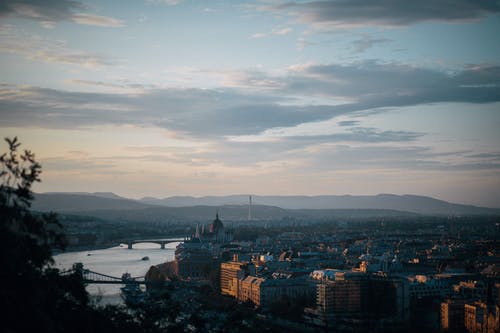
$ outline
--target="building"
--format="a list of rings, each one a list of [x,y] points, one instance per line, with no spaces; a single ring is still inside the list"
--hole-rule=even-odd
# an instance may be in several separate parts
[[[261,286],[265,279],[260,277],[252,276],[248,276],[243,279],[238,281],[239,283],[239,291],[237,296],[238,300],[243,302],[250,301],[257,306],[261,306]]]
[[[444,298],[450,297],[451,293],[451,287],[449,281],[442,279],[434,279],[425,275],[416,275],[410,283],[410,296],[415,299],[419,299],[428,297],[433,298],[439,297]]]
[[[200,231],[200,226],[197,224],[195,233],[192,237],[200,239],[203,243],[222,244],[231,242],[233,238],[232,231],[225,229],[223,224],[219,217],[218,211],[216,217],[211,224],[209,224],[207,229],[204,224]]]
[[[310,321],[316,325],[325,327],[341,325],[352,325],[361,331],[367,329],[364,325],[374,325],[382,330],[387,325],[395,325],[400,328],[405,327],[409,321],[410,307],[409,285],[408,281],[402,278],[390,278],[384,275],[379,275],[356,272],[346,272],[336,271],[333,279],[331,274],[320,274],[316,270],[312,275],[321,277],[317,286],[315,310],[309,309]]]
[[[368,285],[366,280],[358,279],[356,280],[326,281],[317,285],[317,291],[316,295],[317,305],[320,309],[322,311],[326,313],[332,313],[346,315],[359,315],[366,310],[366,305],[368,290]]]
[[[314,292],[314,285],[308,281],[306,277],[290,278],[277,279],[258,277],[249,275],[243,279],[238,280],[239,288],[237,299],[242,302],[249,301],[259,307],[268,308],[274,303],[284,298],[286,298],[292,301],[302,297],[311,297]]]
[[[499,323],[500,313],[498,305],[489,305],[483,302],[477,301],[471,304],[465,304],[464,308],[465,316],[464,320],[467,332],[474,333],[494,333],[498,332],[500,328]]]
[[[440,314],[441,330],[447,332],[463,332],[465,328],[464,324],[464,320],[465,314],[464,309],[465,301],[461,299],[449,299],[440,304]]]
[[[477,300],[486,299],[488,291],[488,287],[486,282],[481,280],[473,280],[471,281],[460,281],[459,284],[453,285],[453,292],[463,298],[469,300]]]
[[[215,263],[212,256],[206,247],[202,244],[200,240],[196,238],[194,238],[185,241],[177,246],[175,253],[175,258],[173,264],[174,275],[181,279],[193,279],[197,280],[206,278],[209,272]]]
[[[296,277],[298,278],[280,279],[267,279],[260,284],[260,303],[255,305],[265,308],[267,308],[272,304],[283,298],[287,298],[292,301],[301,298],[301,297],[306,298],[313,296],[315,289],[313,284],[308,281],[306,277]]]
[[[369,280],[368,303],[368,313],[376,318],[384,318],[405,323],[409,321],[410,317],[410,296],[409,283],[407,279],[396,277],[388,277],[384,275],[379,275],[375,274],[370,276]]]
[[[238,298],[238,280],[244,279],[249,273],[249,262],[239,262],[236,255],[233,261],[226,262],[222,262],[220,266],[220,282],[221,294],[231,296]]]

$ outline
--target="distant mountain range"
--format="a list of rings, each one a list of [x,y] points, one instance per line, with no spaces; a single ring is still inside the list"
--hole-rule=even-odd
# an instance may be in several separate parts
[[[54,211],[64,213],[75,213],[112,219],[143,221],[158,221],[164,219],[180,219],[205,220],[213,215],[218,207],[225,219],[241,220],[248,217],[249,195],[244,195],[193,197],[172,197],[161,199],[148,197],[137,200],[128,199],[109,192],[84,193],[80,192],[70,193],[37,193],[31,209],[39,211]],[[310,217],[321,218],[334,217],[407,216],[418,215],[500,215],[500,209],[487,208],[468,205],[455,204],[425,196],[380,194],[371,196],[353,196],[349,195],[335,196],[252,196],[252,215],[257,219],[275,219],[287,217],[305,218]]]
[[[395,210],[427,215],[459,215],[496,214],[500,212],[500,209],[494,209],[469,205],[455,204],[425,196],[407,195],[380,194],[368,196],[334,195],[310,196],[252,196],[252,203],[260,205],[274,206],[286,209],[356,209]],[[144,203],[173,207],[186,207],[198,205],[216,206],[229,205],[249,205],[249,195],[232,195],[230,196],[212,196],[200,197],[178,196],[161,199],[146,197],[139,200]]]

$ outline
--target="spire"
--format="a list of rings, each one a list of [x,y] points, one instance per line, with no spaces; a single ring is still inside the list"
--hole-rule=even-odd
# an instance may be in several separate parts
[[[215,219],[210,226],[210,232],[212,233],[216,233],[220,231],[224,228],[222,223],[220,219],[219,220],[219,216],[218,209],[216,213],[216,217]]]
[[[195,236],[193,237],[197,238],[200,238],[199,228],[199,224],[197,224],[196,227]]]

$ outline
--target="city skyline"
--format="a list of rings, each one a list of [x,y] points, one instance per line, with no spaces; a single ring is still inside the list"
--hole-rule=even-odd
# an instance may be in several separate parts
[[[500,30],[500,5],[495,1],[413,2],[384,0],[368,6],[368,1],[292,2],[270,1],[251,2],[139,1],[15,1],[0,6],[0,131],[3,136],[18,136],[24,147],[33,150],[43,167],[42,182],[33,189],[38,192],[60,191],[113,192],[133,199],[147,196],[253,194],[353,195],[386,193],[426,195],[452,202],[500,208],[500,183],[500,41],[495,33]]]

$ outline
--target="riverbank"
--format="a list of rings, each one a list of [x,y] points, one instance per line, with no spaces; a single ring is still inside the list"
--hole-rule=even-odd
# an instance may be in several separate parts
[[[57,249],[53,249],[52,251],[53,255],[57,255],[65,253],[82,252],[86,251],[88,252],[106,249],[109,248],[117,247],[125,243],[108,243],[110,244],[95,245],[73,246],[69,246],[63,251]]]

